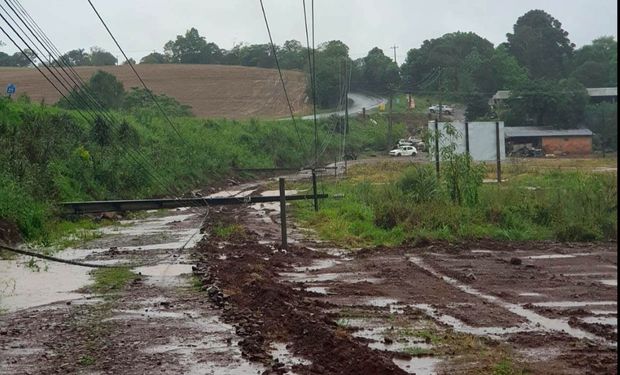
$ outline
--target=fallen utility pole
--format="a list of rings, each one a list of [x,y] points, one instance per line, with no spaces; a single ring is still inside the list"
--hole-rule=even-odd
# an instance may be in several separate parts
[[[60,204],[63,214],[68,215],[77,215],[91,213],[97,213],[119,211],[136,211],[156,209],[167,209],[185,207],[198,207],[218,205],[232,205],[257,203],[280,202],[280,195],[275,196],[258,196],[236,197],[198,198],[164,199],[122,200],[78,202],[65,202]],[[313,194],[311,195],[290,195],[285,197],[286,201],[307,200],[311,199],[315,200],[328,198],[328,194]]]

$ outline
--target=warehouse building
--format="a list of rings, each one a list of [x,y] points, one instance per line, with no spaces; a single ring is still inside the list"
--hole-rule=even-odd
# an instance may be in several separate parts
[[[524,148],[541,150],[544,154],[567,155],[586,155],[592,153],[592,139],[593,133],[588,129],[556,129],[545,127],[504,127],[507,154],[513,154]]]

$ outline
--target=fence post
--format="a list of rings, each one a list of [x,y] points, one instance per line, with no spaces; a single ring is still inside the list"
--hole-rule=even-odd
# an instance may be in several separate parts
[[[317,181],[316,170],[314,169],[312,169],[312,178],[314,206],[314,209],[317,213],[319,209],[318,206],[317,187]]]
[[[497,178],[497,182],[501,184],[501,156],[500,151],[501,153],[500,140],[500,132],[499,123],[497,120],[495,124],[496,136],[496,152]]]
[[[438,121],[436,118],[435,121],[434,125],[435,131],[435,163],[437,178],[439,178],[440,172],[439,148],[439,138]]]
[[[469,125],[467,121],[465,123],[465,141],[466,153],[469,157],[470,153],[470,149],[469,134]]]
[[[286,205],[285,178],[279,178],[280,205],[280,210],[281,232],[281,239],[282,237],[281,248],[284,249],[288,249],[287,238],[286,212]]]

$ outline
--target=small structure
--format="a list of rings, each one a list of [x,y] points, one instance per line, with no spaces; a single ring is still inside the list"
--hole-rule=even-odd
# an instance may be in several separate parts
[[[544,154],[567,155],[586,155],[592,153],[592,139],[593,133],[588,129],[555,129],[548,127],[505,127],[504,129],[506,144],[506,149],[509,154],[515,153],[524,148],[531,149],[541,149]]]
[[[590,98],[590,103],[599,103],[604,102],[617,103],[617,87],[604,87],[602,88],[587,88],[586,90]],[[489,100],[488,104],[491,106],[495,106],[506,100],[510,98],[511,94],[510,90],[498,90]]]
[[[497,137],[496,130],[499,130],[499,141],[500,160],[504,160],[506,156],[504,139],[505,135],[505,130],[504,123],[500,121],[497,127],[495,122],[469,122],[467,126],[469,139],[469,151],[473,160],[480,161],[495,161],[497,158]],[[452,122],[438,122],[438,131],[441,134],[439,144],[440,149],[450,144],[454,144],[456,153],[466,153],[466,137],[465,122],[458,121]],[[435,121],[428,121],[428,130],[430,134],[434,134]],[[427,147],[431,159],[434,159],[434,144],[428,144]],[[448,136],[446,130],[449,125],[457,132],[452,136]]]

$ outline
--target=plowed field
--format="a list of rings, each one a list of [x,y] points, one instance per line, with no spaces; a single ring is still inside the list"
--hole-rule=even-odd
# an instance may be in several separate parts
[[[150,88],[157,93],[164,93],[191,107],[194,114],[199,117],[240,119],[254,117],[283,117],[289,114],[277,70],[236,66],[206,65],[181,65],[163,64],[161,65],[137,65],[136,69]],[[13,82],[17,87],[17,94],[26,93],[35,101],[43,100],[49,104],[56,103],[61,96],[35,68],[0,68],[0,84],[6,85]],[[76,67],[77,71],[84,80],[88,80],[93,73],[100,69],[115,75],[123,83],[126,90],[141,85],[129,66],[124,65],[103,67]],[[303,72],[283,71],[284,77],[295,112],[302,112],[305,105],[305,78]]]

